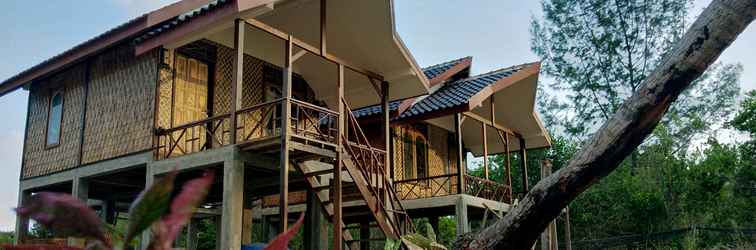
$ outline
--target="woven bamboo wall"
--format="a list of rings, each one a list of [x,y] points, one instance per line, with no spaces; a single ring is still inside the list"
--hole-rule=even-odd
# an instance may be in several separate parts
[[[83,159],[84,164],[150,149],[152,144],[152,135],[154,111],[153,112],[157,74],[157,50],[134,58],[133,47],[122,46],[103,53],[94,59],[92,63],[87,116],[84,140]]]
[[[26,137],[23,158],[24,166],[21,177],[26,178],[44,175],[76,167],[78,163],[78,156],[82,121],[81,116],[84,106],[85,87],[84,82],[86,70],[84,64],[80,64],[31,86],[29,94],[29,109],[28,132]],[[60,144],[55,147],[46,149],[46,129],[49,103],[52,93],[58,90],[63,90],[63,111]]]
[[[157,126],[161,128],[171,128],[171,108],[173,100],[172,99],[173,93],[172,95],[173,73],[173,68],[174,50],[166,50],[163,55],[166,65],[160,68],[159,89],[158,87],[159,97]]]
[[[451,133],[444,129],[431,125],[427,125],[428,131],[426,136],[428,145],[428,168],[429,177],[455,173],[457,172],[456,161],[456,152],[453,146],[450,146],[449,140]],[[404,126],[392,127],[394,152],[393,158],[394,174],[394,180],[400,180],[404,179],[404,138],[407,132],[414,133],[419,132],[414,129]]]

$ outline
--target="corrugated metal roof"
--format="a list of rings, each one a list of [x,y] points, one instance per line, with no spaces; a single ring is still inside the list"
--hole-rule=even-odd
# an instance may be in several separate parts
[[[458,64],[468,59],[471,59],[471,57],[465,57],[453,60],[430,66],[426,67],[422,69],[427,78],[430,79],[442,74]],[[352,112],[356,118],[380,114],[382,113],[382,109],[380,105],[374,105],[355,110]],[[396,100],[389,103],[389,110],[394,111],[398,109],[400,105],[403,100]]]
[[[213,0],[209,2],[209,3],[187,12],[170,19],[150,30],[145,32],[144,34],[134,39],[134,43],[140,43],[167,31],[175,28],[189,21],[194,18],[210,12],[211,11],[227,3],[231,3],[231,0]]]
[[[400,115],[399,119],[411,117],[458,106],[467,104],[472,96],[478,93],[485,88],[495,83],[500,80],[510,76],[516,72],[524,68],[525,64],[517,66],[501,69],[449,83],[440,88],[429,95],[423,97]]]

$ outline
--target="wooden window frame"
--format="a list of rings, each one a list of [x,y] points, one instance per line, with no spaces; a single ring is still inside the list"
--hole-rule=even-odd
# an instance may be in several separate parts
[[[422,178],[427,180],[430,176],[430,164],[429,160],[430,156],[430,146],[428,138],[421,130],[409,127],[403,129],[402,136],[402,148],[403,160],[402,164],[403,172],[403,178],[407,176],[407,171],[406,164],[408,160],[411,162],[412,175],[410,179],[416,179],[421,178],[418,174],[420,169],[418,169],[418,161],[421,160],[425,163],[424,175]],[[417,148],[419,142],[423,143],[425,147],[424,159],[418,159]],[[409,149],[413,158],[409,159],[406,159],[406,153]],[[407,145],[411,145],[411,148],[407,149]],[[424,181],[420,183],[428,183]]]
[[[45,149],[51,149],[60,146],[63,132],[63,123],[65,112],[65,104],[64,87],[59,88],[51,91],[48,97],[47,114],[45,126],[45,133],[44,137],[45,141]],[[51,113],[53,106],[53,99],[60,94],[61,101],[60,104],[61,107],[58,130],[58,134],[56,143],[49,143],[49,132],[51,119]]]

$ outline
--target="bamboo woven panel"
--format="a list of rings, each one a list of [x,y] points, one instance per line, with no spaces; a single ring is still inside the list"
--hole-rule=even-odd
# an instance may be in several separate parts
[[[173,50],[167,50],[164,54],[166,65],[160,69],[159,90],[159,94],[158,119],[157,126],[163,128],[171,128],[171,120],[172,110],[171,108],[173,100],[172,101],[173,67]]]
[[[429,153],[428,151],[429,176],[435,176],[444,175],[449,173],[448,164],[449,160],[448,145],[448,132],[441,128],[432,125],[428,125],[428,133]]]
[[[92,65],[87,116],[84,140],[83,163],[89,163],[114,157],[150,149],[152,144],[152,137],[155,90],[157,82],[158,55],[157,50],[134,58],[133,47],[122,46],[114,49],[109,50],[95,58]]]
[[[25,141],[23,160],[22,178],[35,177],[73,168],[78,164],[78,157],[83,108],[85,88],[84,84],[85,70],[84,64],[80,64],[33,85],[30,91],[28,130]],[[63,90],[63,113],[61,127],[60,142],[58,146],[46,149],[46,132],[49,103],[52,93],[59,90]]]
[[[393,149],[394,153],[392,158],[394,162],[393,167],[394,173],[393,180],[404,180],[404,161],[403,157],[404,153],[403,140],[404,140],[403,135],[403,128],[397,127],[392,129],[392,133],[394,133],[393,140],[394,147]]]

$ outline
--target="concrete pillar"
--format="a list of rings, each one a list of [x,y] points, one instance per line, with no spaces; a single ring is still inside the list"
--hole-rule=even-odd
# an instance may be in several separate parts
[[[455,208],[457,225],[456,224],[457,234],[458,236],[471,231],[470,226],[468,222],[468,213],[467,204],[464,198],[460,197],[456,204]]]
[[[244,162],[239,158],[237,149],[224,161],[223,192],[223,200],[221,220],[220,245],[220,250],[238,250],[241,246],[242,222],[244,178]]]
[[[304,244],[306,249],[323,249],[321,242],[320,235],[321,226],[322,222],[322,207],[319,201],[316,193],[308,189],[307,194],[306,214],[305,219]]]
[[[72,189],[71,193],[73,197],[75,197],[82,201],[82,202],[87,203],[88,197],[89,183],[87,179],[80,177],[75,177],[73,180]],[[84,247],[85,239],[79,238],[69,237],[67,241],[68,241],[68,246],[80,247]]]
[[[139,245],[139,249],[144,250],[148,248],[151,236],[151,234],[150,230],[146,230],[141,234],[141,239]],[[148,165],[147,167],[145,179],[145,189],[149,188],[154,182],[155,177],[152,171],[151,172],[152,167]]]
[[[16,236],[14,239],[14,244],[23,243],[24,239],[28,236],[29,223],[29,219],[21,217],[17,215],[16,218],[16,223],[15,228]],[[22,207],[28,200],[31,194],[31,192],[23,190],[19,187],[18,203],[18,207]]]

